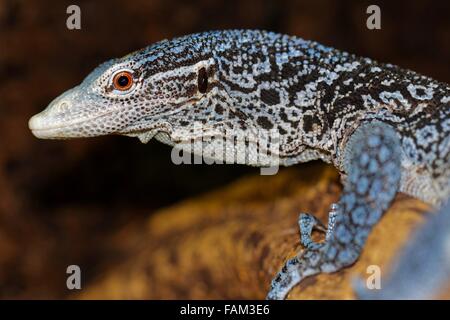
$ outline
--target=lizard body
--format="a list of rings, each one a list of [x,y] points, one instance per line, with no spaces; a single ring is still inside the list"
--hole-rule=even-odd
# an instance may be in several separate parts
[[[268,298],[283,298],[293,286],[307,276],[321,272],[333,272],[352,263],[357,259],[370,230],[388,207],[396,192],[401,191],[437,206],[450,196],[450,89],[448,85],[393,65],[380,63],[295,37],[262,31],[231,30],[200,33],[157,43],[119,59],[110,60],[97,68],[78,86],[59,96],[41,113],[30,119],[29,125],[36,137],[59,139],[115,134],[138,137],[144,143],[154,138],[174,146],[200,139],[206,149],[215,147],[206,137],[226,135],[228,139],[242,135],[252,135],[248,143],[259,146],[264,143],[254,132],[275,130],[279,136],[279,148],[268,157],[276,157],[283,166],[318,159],[335,165],[344,178],[344,192],[334,211],[330,212],[328,231],[325,243],[313,243],[308,235],[320,224],[310,215],[301,215],[299,220],[305,250],[288,262],[273,282]],[[247,164],[263,166],[262,157],[250,157]],[[233,144],[225,152],[239,155],[240,150]],[[257,155],[263,152],[256,148]]]

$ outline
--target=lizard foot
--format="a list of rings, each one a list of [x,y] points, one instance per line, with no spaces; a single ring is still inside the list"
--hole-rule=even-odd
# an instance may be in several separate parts
[[[348,176],[338,206],[332,206],[325,242],[321,243],[312,242],[311,233],[313,229],[324,230],[323,226],[314,216],[307,214],[300,215],[299,223],[302,234],[301,242],[306,248],[295,257],[288,260],[272,281],[270,290],[266,299],[284,299],[292,288],[305,278],[322,272],[327,273],[335,272],[354,263],[358,258],[373,225],[377,223],[390,204],[398,190],[400,178],[400,142],[394,129],[388,125],[375,121],[360,126],[350,138],[345,148],[343,158],[343,167]]]
[[[312,232],[315,230],[322,232],[326,234],[325,241],[329,240],[334,228],[335,223],[338,212],[338,204],[334,203],[331,205],[331,209],[328,216],[328,225],[329,226],[325,227],[322,222],[313,215],[308,213],[301,213],[299,216],[298,221],[301,237],[300,241],[302,245],[306,248],[312,249],[318,247],[319,243],[312,241]]]

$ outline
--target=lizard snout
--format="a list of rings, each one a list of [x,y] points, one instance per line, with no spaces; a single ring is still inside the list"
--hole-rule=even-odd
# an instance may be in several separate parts
[[[50,127],[49,129],[48,122],[42,112],[31,117],[28,123],[29,128],[32,132],[35,137],[46,139],[44,138],[49,138],[49,133],[52,131]]]
[[[55,133],[64,125],[56,120],[70,108],[70,103],[66,100],[55,100],[43,111],[35,115],[30,118],[28,124],[29,128],[32,132],[37,138],[56,138]]]

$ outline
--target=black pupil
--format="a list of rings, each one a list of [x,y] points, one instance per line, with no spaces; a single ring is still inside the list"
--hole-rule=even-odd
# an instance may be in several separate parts
[[[127,76],[123,75],[119,77],[118,82],[119,86],[122,87],[126,87],[129,83],[129,78]]]
[[[205,93],[207,91],[208,83],[208,77],[205,68],[201,68],[199,71],[198,78],[198,89],[201,93]]]

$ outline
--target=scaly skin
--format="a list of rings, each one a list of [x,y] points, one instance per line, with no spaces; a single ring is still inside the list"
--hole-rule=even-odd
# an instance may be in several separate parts
[[[306,249],[288,263],[274,279],[268,298],[284,298],[291,288],[305,277],[320,272],[333,272],[354,262],[358,257],[371,228],[386,210],[395,194],[400,191],[438,206],[450,196],[450,91],[448,85],[389,64],[382,64],[367,58],[362,58],[298,38],[262,31],[233,30],[201,33],[158,43],[119,59],[112,60],[98,67],[79,85],[54,100],[46,110],[30,119],[29,125],[36,137],[58,139],[117,134],[138,137],[144,144],[153,137],[172,146],[200,140],[205,151],[216,147],[207,137],[229,138],[251,135],[248,144],[257,147],[246,163],[262,167],[277,158],[283,166],[318,159],[333,164],[345,178],[343,195],[332,214],[326,241],[320,244],[310,241],[310,232],[318,223],[304,214],[300,218],[302,237]],[[279,133],[279,149],[263,154],[262,145],[271,143],[254,133],[271,130]],[[117,72],[125,70],[132,74],[134,84],[126,91],[117,90],[112,81]],[[242,150],[234,143],[224,152],[242,157]]]

